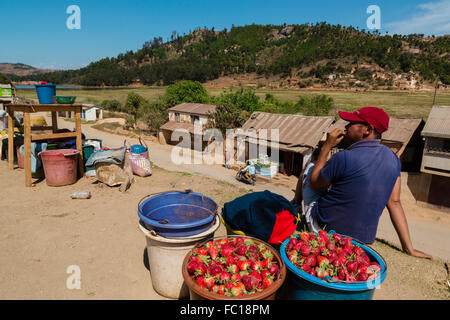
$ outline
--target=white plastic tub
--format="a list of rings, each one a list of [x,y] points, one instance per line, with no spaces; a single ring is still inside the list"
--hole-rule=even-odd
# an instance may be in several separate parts
[[[196,243],[205,241],[208,238],[213,238],[215,231],[220,227],[220,219],[216,215],[216,221],[212,227],[203,233],[189,237],[179,238],[166,238],[146,229],[139,223],[139,227],[146,237],[147,245],[147,251],[150,269],[150,273],[153,287],[156,292],[163,296],[174,299],[182,299],[189,298],[189,289],[185,283],[181,270],[184,259],[188,252],[193,248]]]

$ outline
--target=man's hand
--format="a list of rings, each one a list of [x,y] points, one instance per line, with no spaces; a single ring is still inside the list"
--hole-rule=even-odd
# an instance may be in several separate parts
[[[432,259],[432,256],[429,255],[421,251],[414,249],[410,250],[404,250],[408,255],[419,258]]]
[[[327,140],[326,138],[325,144],[329,146],[330,148],[334,148],[336,146],[343,140],[345,136],[345,132],[342,130],[338,128],[336,128],[331,132],[327,134]]]

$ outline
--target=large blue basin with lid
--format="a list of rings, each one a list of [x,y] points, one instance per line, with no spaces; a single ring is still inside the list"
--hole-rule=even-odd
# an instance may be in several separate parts
[[[144,197],[138,205],[138,214],[143,225],[149,230],[153,230],[158,234],[165,237],[187,237],[199,234],[206,231],[214,225],[218,207],[215,201],[208,197],[200,193],[177,191],[172,191]]]

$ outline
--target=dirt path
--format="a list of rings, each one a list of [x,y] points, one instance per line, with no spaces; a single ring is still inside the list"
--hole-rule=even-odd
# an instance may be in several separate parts
[[[126,193],[120,193],[117,188],[103,188],[96,184],[94,178],[82,178],[74,185],[56,188],[48,187],[44,181],[31,188],[24,188],[24,174],[22,168],[10,171],[6,161],[0,161],[0,189],[2,193],[0,200],[1,215],[0,220],[0,299],[166,299],[155,292],[151,284],[151,278],[145,262],[144,254],[146,246],[144,235],[138,228],[137,204],[142,197],[153,192],[190,188],[213,198],[221,208],[223,204],[250,191],[248,187],[235,181],[233,171],[214,166],[177,166],[168,161],[171,147],[151,144],[150,148],[153,162],[156,166],[151,177],[144,178],[136,177],[136,181]],[[375,299],[450,299],[445,268],[442,260],[424,261],[410,257],[384,243],[376,242],[373,246],[386,259],[388,266],[388,278],[375,293]],[[83,126],[83,130],[87,137],[103,139],[104,145],[110,147],[120,147],[124,138]],[[72,265],[80,266],[81,273],[81,290],[69,290],[66,286],[67,268]],[[268,189],[290,197],[292,191],[288,188],[268,184],[255,187],[255,190]],[[90,189],[93,197],[89,200],[70,200],[70,192]],[[418,242],[415,220],[411,217],[410,222],[414,241]],[[221,226],[215,235],[225,235],[225,228]],[[445,246],[446,242],[441,239],[435,246]],[[67,128],[74,125],[67,121]]]
[[[423,208],[416,205],[415,200],[411,193],[407,184],[408,177],[408,173],[402,173],[402,194],[401,196],[402,204],[407,215],[413,245],[419,250],[426,252],[435,257],[448,261],[450,261],[450,214],[427,208]],[[269,190],[290,199],[294,197],[293,187],[290,188],[269,183],[259,182],[254,187],[246,185],[235,180],[235,171],[226,169],[219,165],[213,165],[195,164],[189,165],[183,164],[177,165],[170,161],[173,147],[156,143],[146,142],[149,146],[151,159],[156,165],[167,170],[185,172],[196,174],[227,182],[236,186],[250,190],[257,191]],[[388,242],[400,248],[402,247],[395,230],[389,218],[389,214],[386,209],[381,216],[377,233],[377,238]],[[118,147],[122,145],[125,137],[97,130],[88,125],[83,125],[83,133],[88,137],[94,137],[102,139],[108,145],[114,147]],[[75,124],[59,119],[60,124],[72,129]],[[135,139],[130,139],[131,143],[140,143]]]

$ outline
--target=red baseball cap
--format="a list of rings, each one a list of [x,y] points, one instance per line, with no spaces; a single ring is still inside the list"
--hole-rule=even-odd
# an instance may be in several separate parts
[[[389,121],[389,117],[387,113],[383,110],[379,108],[375,107],[364,107],[352,113],[348,112],[338,111],[339,116],[344,120],[348,121],[365,122],[369,124],[380,134],[388,130]]]

